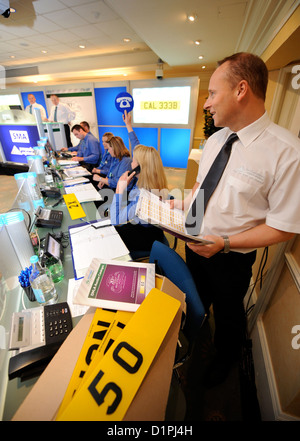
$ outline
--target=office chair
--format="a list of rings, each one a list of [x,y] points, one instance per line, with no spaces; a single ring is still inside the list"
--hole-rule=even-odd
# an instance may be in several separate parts
[[[166,277],[178,287],[186,296],[186,316],[181,330],[187,341],[187,348],[182,356],[176,357],[173,369],[175,370],[190,358],[195,343],[206,316],[205,310],[199,295],[193,278],[184,260],[172,249],[161,242],[155,241],[152,247],[149,260],[149,263],[156,263],[156,272]]]

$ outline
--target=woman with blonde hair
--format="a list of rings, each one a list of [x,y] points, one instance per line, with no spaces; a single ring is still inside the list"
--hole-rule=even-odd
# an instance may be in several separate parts
[[[117,230],[130,252],[142,250],[144,251],[151,250],[152,245],[155,240],[163,242],[166,240],[162,230],[157,227],[140,220],[135,214],[137,204],[141,187],[154,193],[166,200],[168,196],[167,181],[161,159],[155,148],[142,145],[137,145],[133,151],[132,170],[139,166],[141,170],[131,173],[127,171],[119,178],[116,190],[110,209],[111,224],[116,226]],[[127,198],[127,191],[132,182],[134,182],[133,186],[129,193]]]

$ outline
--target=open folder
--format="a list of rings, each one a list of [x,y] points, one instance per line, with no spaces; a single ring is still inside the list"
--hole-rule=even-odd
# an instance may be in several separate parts
[[[69,229],[70,242],[75,280],[83,278],[93,258],[108,259],[115,259],[130,260],[129,251],[122,240],[115,228],[110,223],[110,219],[84,223],[78,225],[70,226]]]

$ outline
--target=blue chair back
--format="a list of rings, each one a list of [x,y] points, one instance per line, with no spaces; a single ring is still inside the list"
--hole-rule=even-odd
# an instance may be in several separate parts
[[[149,262],[157,264],[157,269],[162,275],[166,277],[178,287],[186,296],[186,306],[187,304],[186,320],[183,328],[183,332],[191,344],[198,335],[206,315],[205,310],[199,295],[193,278],[184,260],[174,250],[160,242],[156,241],[153,244],[150,255]]]

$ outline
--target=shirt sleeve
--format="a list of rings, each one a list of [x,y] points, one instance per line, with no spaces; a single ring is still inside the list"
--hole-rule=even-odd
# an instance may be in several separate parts
[[[99,143],[96,139],[90,138],[86,140],[86,156],[82,156],[84,161],[89,163],[94,164],[98,163],[101,158],[100,148],[100,144]],[[79,153],[78,156],[80,156]]]
[[[134,131],[130,132],[128,134],[132,149],[133,149],[138,145],[140,144],[139,140],[137,136]]]
[[[118,187],[117,186],[118,181],[121,175],[126,171],[131,170],[131,158],[129,157],[123,157],[119,162],[119,164],[114,168],[114,172],[112,176],[108,176],[108,183],[109,187],[114,188]]]
[[[115,194],[110,208],[110,217],[112,225],[116,225],[123,224],[127,222],[136,218],[135,213],[138,200],[139,196],[139,191],[132,190],[129,194],[128,203],[126,197],[127,193],[122,194]]]

